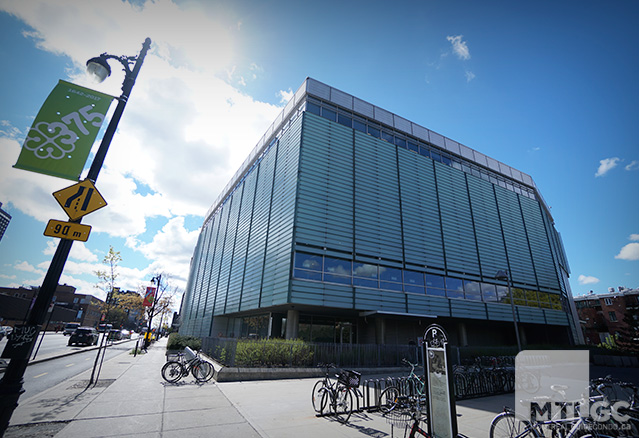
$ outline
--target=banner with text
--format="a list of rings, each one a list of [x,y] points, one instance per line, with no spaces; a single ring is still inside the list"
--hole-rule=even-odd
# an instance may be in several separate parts
[[[103,122],[113,97],[102,93],[61,80],[45,101],[27,135],[17,162],[13,167],[21,169],[77,181],[83,169],[92,146]]]

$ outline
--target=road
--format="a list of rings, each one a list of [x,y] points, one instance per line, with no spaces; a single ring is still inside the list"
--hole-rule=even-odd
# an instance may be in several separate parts
[[[60,333],[47,333],[36,355],[36,362],[29,365],[25,372],[23,385],[25,392],[21,397],[21,403],[41,392],[93,367],[98,353],[97,348],[72,346],[67,346],[69,336],[64,336]],[[105,350],[104,361],[108,360],[123,354],[127,354],[134,348],[136,340],[131,340],[109,345]],[[4,350],[7,340],[3,339],[0,343],[0,351]],[[60,356],[39,363],[38,359],[49,358],[53,356]],[[34,353],[40,341],[40,337],[34,348]],[[70,352],[78,352],[70,355],[64,355]],[[32,352],[32,361],[34,356]]]

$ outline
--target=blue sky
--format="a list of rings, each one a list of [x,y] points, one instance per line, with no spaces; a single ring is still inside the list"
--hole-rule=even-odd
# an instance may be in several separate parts
[[[12,168],[33,118],[59,78],[118,96],[123,77],[118,64],[112,64],[113,75],[101,84],[91,84],[84,72],[84,61],[105,51],[117,55],[137,55],[146,36],[154,40],[96,185],[109,205],[82,220],[94,228],[87,244],[75,243],[61,281],[76,286],[79,292],[103,296],[94,273],[111,244],[121,255],[119,286],[134,290],[163,271],[177,290],[185,289],[190,261],[204,214],[294,91],[309,76],[368,101],[477,150],[532,176],[550,208],[569,257],[573,295],[607,291],[610,286],[639,287],[639,150],[636,129],[639,112],[639,51],[639,4],[635,1],[478,2],[474,1],[258,1],[90,1],[0,0],[0,103],[0,201],[13,218],[0,246],[0,286],[40,285],[58,241],[42,235],[48,219],[67,220],[51,194],[72,182]]]

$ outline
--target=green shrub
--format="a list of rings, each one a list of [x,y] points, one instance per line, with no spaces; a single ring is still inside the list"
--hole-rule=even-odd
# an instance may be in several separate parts
[[[267,340],[238,340],[235,358],[235,366],[242,367],[254,367],[263,366],[270,367],[293,366],[308,366],[312,365],[313,352],[311,347],[301,340],[290,340],[271,339]]]
[[[169,335],[167,345],[167,350],[173,350],[182,351],[187,346],[196,351],[200,350],[202,345],[202,340],[199,338],[191,336],[184,336],[174,332]]]

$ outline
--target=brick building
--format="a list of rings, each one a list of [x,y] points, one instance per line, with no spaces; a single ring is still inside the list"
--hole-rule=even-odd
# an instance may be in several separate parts
[[[629,325],[626,321],[629,317],[639,322],[639,289],[629,289],[620,286],[617,290],[610,288],[607,294],[596,294],[592,293],[574,298],[582,330],[587,344],[595,345],[603,342],[612,335],[622,335],[630,329]],[[639,339],[634,339],[639,342]]]

